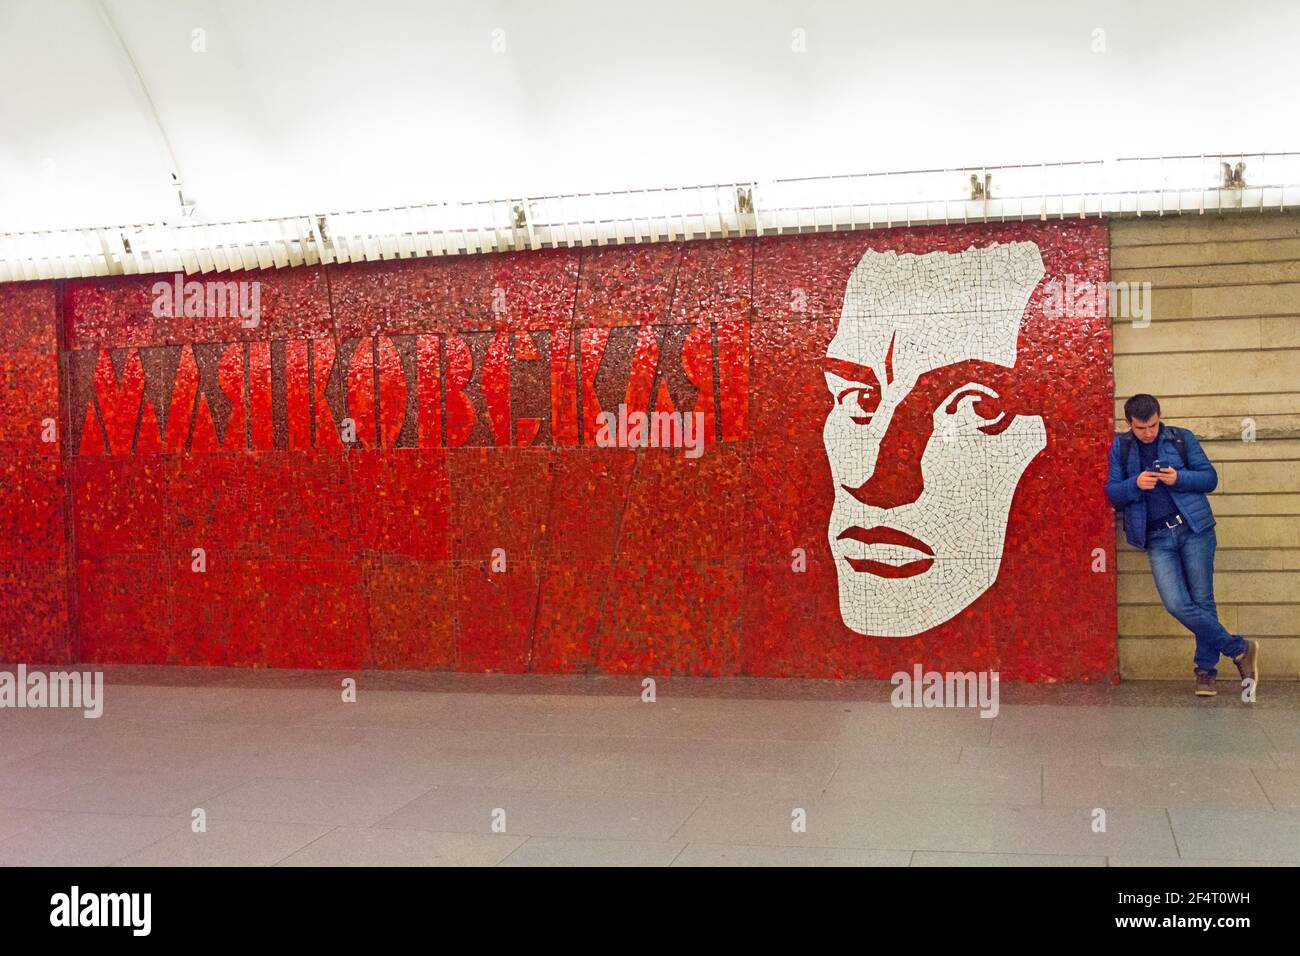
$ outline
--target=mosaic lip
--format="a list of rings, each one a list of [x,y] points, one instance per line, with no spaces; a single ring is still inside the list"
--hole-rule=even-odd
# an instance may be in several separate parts
[[[911,548],[931,557],[935,556],[933,549],[924,541],[900,530],[887,526],[880,525],[867,529],[854,525],[848,527],[837,536],[837,540],[854,540],[867,544],[892,544]]]
[[[845,560],[854,571],[862,573],[870,573],[885,578],[908,578],[922,574],[929,570],[934,564],[934,559],[928,558],[909,562],[902,565],[895,565],[868,559],[857,559],[845,556]]]
[[[885,578],[909,578],[925,573],[933,566],[933,550],[923,541],[909,534],[888,526],[873,526],[870,530],[855,525],[847,528],[838,535],[836,540],[852,540],[867,544],[889,544],[907,547],[930,556],[898,565],[871,559],[854,558],[846,555],[843,560],[856,572],[873,574]]]

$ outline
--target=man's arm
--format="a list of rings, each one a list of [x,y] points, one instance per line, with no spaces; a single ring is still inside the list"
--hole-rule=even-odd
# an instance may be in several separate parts
[[[1217,486],[1218,478],[1216,469],[1205,454],[1196,438],[1189,429],[1182,429],[1185,438],[1187,455],[1187,467],[1177,470],[1176,480],[1170,487],[1174,490],[1210,494]]]
[[[1124,479],[1124,466],[1119,456],[1120,441],[1118,435],[1112,443],[1109,455],[1109,473],[1105,488],[1107,496],[1114,506],[1123,507],[1138,500],[1142,491],[1138,488],[1136,475]]]

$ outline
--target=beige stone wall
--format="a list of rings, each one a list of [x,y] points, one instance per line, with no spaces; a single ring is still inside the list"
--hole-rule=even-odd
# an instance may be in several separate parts
[[[1251,213],[1114,220],[1112,224],[1112,277],[1115,281],[1152,282],[1151,324],[1141,329],[1122,316],[1113,320],[1116,430],[1126,430],[1122,402],[1134,392],[1150,392],[1160,399],[1164,421],[1193,429],[1219,472],[1219,487],[1210,499],[1217,521],[1216,599],[1226,628],[1262,640],[1262,679],[1300,679],[1300,213]],[[1190,678],[1193,639],[1161,606],[1144,553],[1129,547],[1118,529],[1119,659],[1123,678]],[[1256,423],[1256,441],[1242,441],[1243,420],[1248,417]]]

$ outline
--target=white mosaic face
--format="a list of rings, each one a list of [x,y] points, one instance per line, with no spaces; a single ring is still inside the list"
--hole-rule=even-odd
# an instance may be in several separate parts
[[[839,326],[828,348],[824,378],[835,402],[822,431],[835,489],[827,537],[836,562],[841,616],[847,628],[863,635],[894,637],[913,636],[948,621],[984,593],[998,577],[1011,501],[1024,470],[1047,443],[1043,418],[1011,412],[1018,333],[1025,306],[1045,271],[1036,244],[1017,241],[954,253],[904,254],[866,251],[848,280]]]

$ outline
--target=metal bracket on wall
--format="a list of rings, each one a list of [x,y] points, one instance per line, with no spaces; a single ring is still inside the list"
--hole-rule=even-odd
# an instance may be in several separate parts
[[[0,282],[166,272],[198,273],[551,248],[858,229],[963,221],[1018,220],[1074,217],[1284,210],[1300,205],[1300,152],[1139,158],[808,177],[684,187],[472,201],[324,213],[231,223],[201,223],[192,208],[177,222],[0,234]]]

